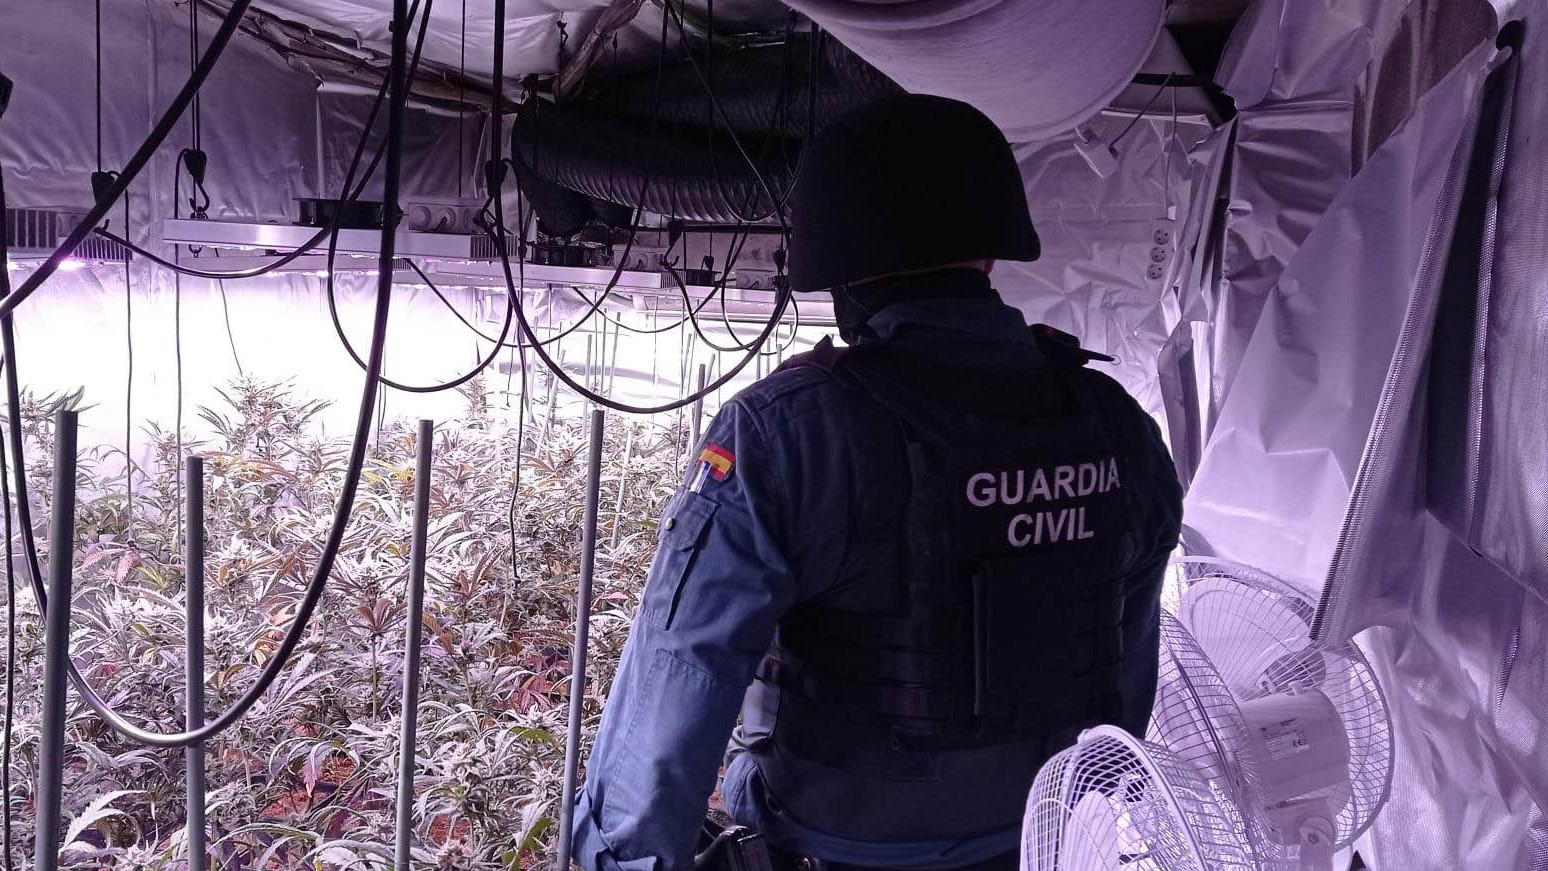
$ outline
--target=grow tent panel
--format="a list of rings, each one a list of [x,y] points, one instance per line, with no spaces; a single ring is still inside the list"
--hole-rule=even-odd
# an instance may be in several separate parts
[[[1192,546],[1260,567],[1294,581],[1315,595],[1320,590],[1391,355],[1430,222],[1443,210],[1442,182],[1457,146],[1468,132],[1468,117],[1493,48],[1481,48],[1426,99],[1420,112],[1382,148],[1334,201],[1280,278],[1248,343],[1235,385],[1225,399],[1188,497],[1185,517]]]
[[[1446,858],[1459,867],[1542,867],[1547,864],[1548,748],[1548,640],[1543,633],[1548,597],[1548,453],[1543,435],[1548,409],[1541,368],[1548,342],[1545,269],[1548,265],[1548,176],[1544,134],[1548,131],[1548,48],[1528,20],[1522,54],[1495,76],[1451,239],[1440,251],[1437,281],[1416,287],[1407,305],[1409,355],[1394,361],[1355,489],[1361,508],[1352,512],[1329,575],[1324,623],[1335,639],[1380,624],[1376,645],[1389,688],[1401,688],[1400,758],[1405,760],[1391,816],[1380,821],[1373,837],[1375,853],[1387,864]]]
[[[1181,118],[1174,131],[1168,113],[1154,119],[1142,121],[1122,140],[1118,170],[1108,179],[1099,179],[1075,150],[1071,135],[1016,147],[1032,216],[1042,243],[1042,257],[1032,263],[997,262],[992,278],[1007,302],[1021,309],[1029,322],[1045,322],[1079,336],[1084,346],[1119,358],[1116,365],[1100,364],[1154,414],[1162,407],[1155,361],[1170,328],[1163,313],[1178,248],[1187,244],[1176,240],[1188,221],[1190,163],[1187,153],[1211,131],[1202,120]],[[1162,279],[1149,278],[1156,228],[1165,228],[1175,241],[1161,247],[1167,268]],[[1089,125],[1107,137],[1115,137],[1131,119],[1115,115],[1095,117]]]

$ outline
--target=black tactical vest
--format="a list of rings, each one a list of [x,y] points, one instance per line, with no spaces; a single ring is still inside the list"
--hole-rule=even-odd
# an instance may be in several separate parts
[[[1121,720],[1123,576],[1132,569],[1139,542],[1133,526],[1133,460],[1107,434],[1134,428],[1132,407],[1114,383],[1080,368],[1091,355],[1048,340],[1041,340],[1064,398],[1061,412],[1035,415],[957,413],[931,408],[900,378],[885,347],[835,348],[827,344],[786,364],[819,367],[849,388],[860,391],[896,418],[906,446],[908,484],[895,604],[889,612],[850,612],[806,604],[789,611],[757,673],[762,689],[798,704],[782,704],[767,747],[755,748],[771,766],[784,754],[869,776],[908,778],[909,763],[943,753],[1004,747],[1017,768],[1038,764],[1050,735],[1065,741],[1082,727]],[[1034,769],[1007,771],[1006,790],[985,789],[1000,804],[1030,783]]]

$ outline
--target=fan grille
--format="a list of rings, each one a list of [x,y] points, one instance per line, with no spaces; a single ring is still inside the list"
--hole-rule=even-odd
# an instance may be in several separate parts
[[[1315,689],[1325,695],[1339,713],[1349,744],[1349,778],[1327,797],[1335,815],[1335,838],[1339,847],[1350,845],[1368,826],[1388,795],[1392,771],[1392,744],[1386,703],[1368,662],[1354,643],[1324,644],[1313,641],[1310,631],[1316,609],[1298,590],[1272,576],[1241,566],[1210,559],[1178,559],[1163,595],[1163,608],[1177,615],[1191,644],[1171,665],[1191,669],[1190,657],[1198,656],[1214,667],[1221,685],[1208,685],[1202,703],[1210,712],[1223,710],[1217,696],[1222,689],[1241,703],[1297,687]],[[1177,639],[1163,628],[1164,647]],[[1224,721],[1241,723],[1239,710],[1233,719],[1227,712]],[[1213,748],[1203,747],[1196,752],[1207,757]],[[1158,714],[1167,715],[1158,700]],[[1184,758],[1193,758],[1185,746]]]
[[[1023,836],[1023,871],[1210,871],[1255,868],[1242,839],[1243,824],[1233,805],[1216,794],[1193,767],[1165,748],[1140,741],[1113,727],[1100,727],[1084,733],[1078,743],[1052,758],[1038,774],[1029,798]]]
[[[1148,737],[1191,765],[1223,800],[1244,809],[1258,808],[1260,791],[1257,774],[1248,757],[1235,755],[1231,749],[1245,746],[1248,727],[1231,692],[1187,630],[1171,615],[1163,612],[1160,623],[1161,640],[1157,691]],[[1284,858],[1284,849],[1275,843],[1260,815],[1245,811],[1242,835],[1260,859]]]

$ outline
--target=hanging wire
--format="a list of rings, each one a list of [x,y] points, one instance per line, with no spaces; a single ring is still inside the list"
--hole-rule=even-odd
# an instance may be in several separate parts
[[[13,539],[13,522],[6,454],[5,450],[0,450],[0,499],[3,503],[5,546],[5,569],[7,590],[6,613],[6,647],[7,651],[3,721],[3,734],[0,738],[0,794],[4,801],[3,834],[4,868],[8,871],[12,871],[11,769],[13,748],[13,730],[17,649],[16,644],[17,615]],[[14,418],[18,416],[13,408],[9,426],[18,425]]]
[[[198,0],[188,0],[189,16],[190,48],[190,70],[196,64],[199,50],[199,28],[197,10]],[[193,99],[191,109],[192,131],[192,148],[196,150],[202,150],[202,101],[200,95],[196,92]]]
[[[14,692],[16,669],[16,636],[17,622],[12,513],[6,451],[0,446],[0,496],[3,500],[6,576],[8,592],[6,610],[7,658],[6,662],[4,716],[0,734],[0,792],[3,796],[3,824],[0,828],[0,849],[4,849],[4,866],[7,871],[13,871],[11,793],[11,765],[13,750]],[[13,401],[9,404],[5,429],[0,434],[10,443],[12,430],[19,425],[19,402]],[[14,347],[10,317],[0,318],[0,346],[7,350]],[[0,268],[0,299],[10,295],[11,289],[9,270]],[[14,382],[14,359],[8,354],[1,362],[7,384]],[[4,183],[3,161],[0,161],[0,214],[4,213],[7,202]],[[7,235],[0,231],[0,264],[8,261]],[[10,396],[16,396],[16,392],[8,391]]]
[[[253,684],[227,710],[198,729],[177,733],[151,732],[133,724],[112,708],[85,680],[73,662],[69,663],[69,675],[81,698],[116,732],[140,743],[160,747],[185,746],[210,739],[240,720],[277,680],[306,633],[338,556],[364,467],[371,412],[374,408],[391,299],[389,274],[379,285],[370,366],[362,391],[360,410],[335,514],[320,556],[290,625]],[[73,246],[79,243],[149,160],[211,70],[231,38],[250,0],[235,0],[198,69],[114,183],[50,258],[19,288],[11,290],[8,277],[0,279],[0,344],[8,364],[4,370],[7,396],[13,415],[20,406],[12,312],[58,265]],[[401,165],[402,117],[406,100],[404,39],[410,19],[402,12],[403,0],[395,0],[394,20],[400,24],[395,37],[390,79],[393,83],[393,108],[389,118],[388,147],[389,191],[395,190]],[[49,605],[25,492],[25,475],[16,471],[15,460],[24,460],[19,427],[12,425],[7,433],[17,488],[16,503],[33,592],[41,612]],[[383,230],[384,258],[392,243],[392,236]],[[0,206],[4,199],[3,182],[0,178]],[[54,558],[71,558],[66,554],[55,554]]]
[[[134,466],[132,445],[133,425],[134,348],[133,327],[133,291],[131,262],[127,257],[124,262],[124,289],[126,357],[125,380],[124,469],[126,536],[132,546],[134,539],[134,483],[133,478]],[[124,199],[124,215],[125,233],[129,233],[129,203],[127,195]]]
[[[232,357],[240,375],[245,377],[245,371],[238,353],[232,327],[225,285],[223,280],[218,280],[217,285],[222,307],[225,327],[228,338],[228,342]]]
[[[465,154],[464,131],[464,117],[466,74],[465,58],[466,54],[466,36],[467,2],[462,0],[461,9],[459,48],[458,109],[457,124],[457,151],[458,155],[457,170],[458,198],[464,195],[464,164]]]
[[[96,168],[98,172],[103,171],[103,95],[102,89],[103,75],[103,53],[102,0],[95,0],[95,123],[96,145]]]
[[[1174,76],[1169,73],[1139,112],[1111,142],[1109,146],[1116,147],[1125,137],[1147,114],[1150,109],[1163,92],[1167,91]]]

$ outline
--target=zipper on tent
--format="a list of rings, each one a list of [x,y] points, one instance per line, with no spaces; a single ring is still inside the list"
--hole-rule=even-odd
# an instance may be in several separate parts
[[[1399,412],[1406,412],[1425,364],[1422,339],[1432,330],[1440,282],[1444,274],[1460,202],[1461,187],[1458,183],[1473,159],[1483,101],[1473,107],[1442,183],[1436,214],[1428,227],[1412,296],[1408,306],[1355,479],[1311,632],[1314,642],[1345,641],[1349,636],[1346,602],[1357,558],[1367,552],[1371,529],[1370,505],[1374,496],[1384,491],[1393,473],[1392,452],[1396,448],[1402,420],[1394,420]],[[1497,193],[1509,132],[1516,77],[1513,51],[1502,49],[1492,60],[1484,81],[1504,67],[1503,95],[1490,179],[1491,195]],[[1484,228],[1486,250],[1492,250],[1495,224],[1491,219]],[[1481,271],[1492,265],[1481,260]]]

